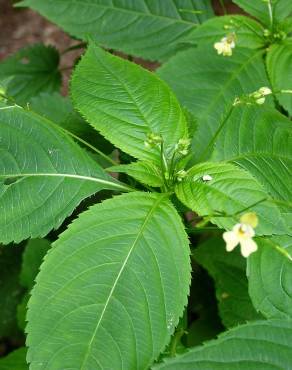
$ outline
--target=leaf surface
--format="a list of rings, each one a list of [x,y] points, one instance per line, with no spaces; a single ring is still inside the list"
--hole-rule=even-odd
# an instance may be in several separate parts
[[[234,328],[219,336],[219,339],[208,342],[204,345],[191,350],[187,353],[172,359],[167,360],[164,364],[157,365],[153,369],[178,370],[274,370],[279,369],[291,370],[292,332],[292,322],[287,320],[269,320],[267,321],[259,321]]]
[[[41,369],[44,365],[51,370],[66,368],[77,370],[106,369],[147,369],[167,344],[186,303],[190,280],[190,266],[188,240],[179,216],[164,194],[146,193],[136,192],[115,197],[94,206],[79,216],[61,236],[45,259],[29,302],[28,323],[28,358],[31,370]]]
[[[84,151],[51,122],[31,112],[15,106],[13,107],[4,107],[0,109],[0,206],[1,210],[0,223],[0,239],[4,244],[13,241],[18,242],[29,237],[37,237],[46,235],[50,230],[61,225],[65,218],[71,214],[80,201],[102,189],[124,189],[118,183],[104,172],[99,165],[92,160]]]
[[[292,132],[291,121],[277,111],[264,107],[237,107],[224,128],[216,140],[216,148],[211,159],[220,161],[225,160],[232,162],[247,170],[260,182],[263,187],[270,195],[275,203],[281,211],[283,215],[287,215],[288,224],[292,227],[291,221],[292,209],[292,190],[290,185],[292,180],[291,167],[292,169]]]
[[[292,116],[292,75],[291,71],[292,59],[292,40],[291,40],[284,43],[272,45],[269,49],[267,55],[267,68],[271,83],[274,91],[279,92],[279,90],[289,90],[290,93],[277,93],[276,97],[281,105],[287,110],[290,116]]]
[[[160,151],[158,147],[152,148],[147,148],[144,143],[149,133],[153,133],[161,135],[164,141],[165,150],[171,152],[179,139],[187,136],[187,123],[183,112],[178,103],[176,98],[165,83],[152,73],[136,65],[118,57],[114,56],[91,43],[88,50],[75,70],[72,82],[72,95],[75,106],[94,128],[98,130],[110,141],[125,152],[141,160],[151,160],[160,164]]]
[[[16,350],[15,350],[7,355],[6,357],[0,359],[0,369],[3,370],[28,370],[29,368],[27,363],[26,362],[26,348],[20,348]]]
[[[268,318],[292,319],[292,260],[279,251],[279,247],[287,253],[292,255],[292,238],[288,236],[282,236],[280,237],[274,237],[270,240],[258,239],[257,243],[259,247],[258,251],[252,255],[249,260],[248,270],[249,290],[254,306]]]
[[[122,51],[125,53],[153,60],[164,60],[182,48],[181,41],[184,36],[200,23],[214,15],[210,0],[166,0],[160,1],[138,0],[87,0],[86,2],[79,0],[56,0],[25,0],[20,3],[21,6],[28,6],[40,13],[72,35],[87,41],[89,35],[105,47]]]
[[[232,105],[236,97],[253,92],[263,86],[269,86],[266,74],[262,60],[263,56],[262,51],[258,51],[244,48],[235,48],[233,57],[225,57],[217,55],[216,51],[212,45],[204,45],[197,48],[188,50],[180,53],[162,66],[158,71],[159,76],[167,82],[176,94],[182,105],[187,107],[198,119],[197,131],[192,140],[193,163],[208,159],[213,149],[212,142],[220,129],[224,119]]]
[[[256,230],[257,235],[281,234],[286,233],[287,228],[283,220],[277,207],[267,199],[267,194],[259,183],[247,172],[234,165],[227,163],[213,163],[209,162],[196,165],[187,172],[187,177],[180,183],[176,186],[175,191],[180,201],[197,213],[202,216],[210,216],[211,221],[219,226],[229,230],[239,221],[240,215],[251,211],[256,212],[259,218],[259,224]],[[203,175],[208,175],[212,177],[212,181],[203,181]]]
[[[61,75],[58,69],[59,61],[59,55],[56,49],[51,46],[46,46],[42,44],[39,44],[22,49],[10,57],[0,63],[0,82],[7,79],[7,88],[6,93],[11,96],[20,104],[26,104],[33,97],[42,92],[48,92],[50,93],[59,90],[61,83]]]

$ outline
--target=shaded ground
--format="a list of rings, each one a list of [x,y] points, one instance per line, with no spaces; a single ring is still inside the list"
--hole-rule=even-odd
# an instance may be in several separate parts
[[[56,47],[62,55],[61,58],[61,68],[66,68],[73,65],[75,59],[79,57],[83,50],[78,50],[68,53],[62,54],[67,48],[78,43],[78,40],[74,40],[55,25],[48,21],[37,13],[29,9],[13,8],[13,0],[0,0],[0,61],[25,46],[37,43],[43,43],[47,45],[52,45]],[[228,13],[239,13],[238,8],[229,1],[225,1]],[[70,70],[64,70],[63,93],[67,91],[68,80],[71,72]],[[222,8],[219,0],[215,0],[213,3],[216,14],[222,14]],[[154,70],[157,65],[153,63],[144,62],[140,60],[134,60],[140,64],[143,64],[146,68]]]

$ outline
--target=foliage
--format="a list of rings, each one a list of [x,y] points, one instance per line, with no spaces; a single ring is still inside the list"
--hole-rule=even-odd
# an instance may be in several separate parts
[[[0,369],[30,370],[155,369],[291,369],[292,268],[291,231],[292,198],[291,187],[292,149],[291,103],[292,85],[290,73],[292,50],[291,3],[287,0],[233,1],[252,16],[234,15],[214,16],[210,1],[194,0],[152,1],[108,0],[68,1],[25,0],[17,5],[31,7],[83,42],[75,48],[86,46],[86,51],[72,72],[69,97],[60,96],[61,72],[59,68],[60,55],[53,47],[41,45],[29,46],[0,63],[0,296],[0,338],[8,355],[0,360]],[[163,62],[155,74],[130,61],[133,56]]]

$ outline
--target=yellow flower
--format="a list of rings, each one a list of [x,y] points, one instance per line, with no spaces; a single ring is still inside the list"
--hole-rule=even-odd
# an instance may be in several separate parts
[[[252,238],[256,235],[254,229],[257,225],[258,221],[257,217],[255,213],[247,213],[242,216],[240,220],[241,222],[237,224],[233,227],[232,231],[228,231],[223,233],[223,238],[226,243],[226,250],[229,252],[233,250],[239,243],[241,248],[241,253],[244,257],[248,257],[249,255],[257,250],[257,245]]]
[[[234,36],[226,36],[228,37],[224,37],[219,41],[221,42],[216,42],[214,45],[214,47],[219,55],[227,56],[231,56],[232,54],[232,50],[235,46]]]

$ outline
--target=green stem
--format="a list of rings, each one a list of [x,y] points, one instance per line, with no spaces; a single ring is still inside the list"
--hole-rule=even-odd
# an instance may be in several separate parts
[[[223,11],[224,15],[227,15],[227,11],[224,3],[224,0],[219,0],[221,6]]]
[[[87,45],[87,43],[83,42],[69,47],[67,48],[62,52],[61,51],[61,55],[63,55],[69,52],[73,51],[77,49],[85,48]]]
[[[234,108],[234,107],[233,103],[232,105],[222,122],[218,128],[215,134],[212,138],[208,144],[200,157],[199,156],[198,162],[202,162],[206,157],[208,154],[209,149],[213,146],[218,136],[222,130],[224,126],[228,120],[232,113]]]
[[[170,347],[170,357],[174,357],[176,354],[176,349],[179,342],[182,337],[185,333],[184,329],[180,328],[182,329],[177,330],[174,335],[171,342]]]

